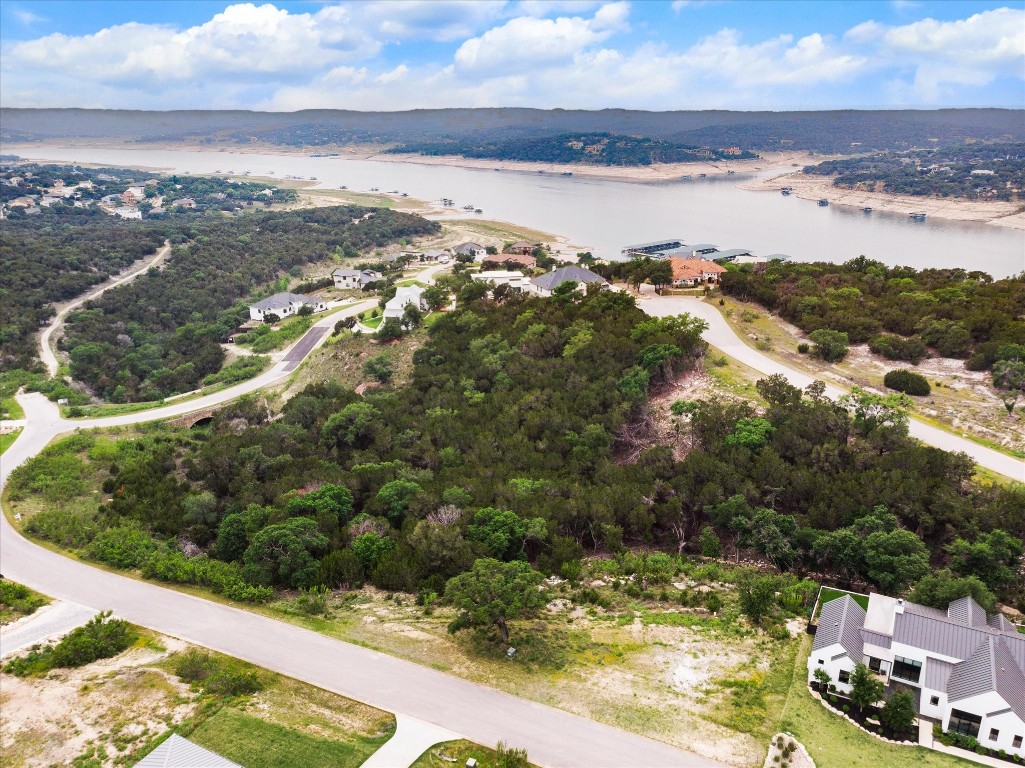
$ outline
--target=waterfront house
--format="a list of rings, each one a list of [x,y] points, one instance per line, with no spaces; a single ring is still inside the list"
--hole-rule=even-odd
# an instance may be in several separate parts
[[[982,747],[1025,758],[1025,637],[1001,614],[990,616],[969,595],[951,602],[944,611],[879,594],[870,594],[865,610],[848,594],[822,605],[807,669],[809,682],[813,682],[816,669],[825,669],[839,693],[850,693],[850,674],[860,662],[882,678],[889,691],[905,688],[915,695],[919,717],[939,724],[944,731],[956,732],[977,739]]]
[[[673,281],[673,287],[691,287],[710,284],[718,284],[721,275],[728,270],[713,261],[698,259],[674,258],[669,258],[669,262],[672,267]]]
[[[489,255],[484,257],[482,264],[482,269],[494,269],[503,267],[510,268],[518,268],[530,270],[534,269],[537,264],[537,260],[534,256],[518,254],[504,253],[503,254]]]
[[[348,289],[365,290],[369,285],[377,283],[383,280],[383,275],[379,272],[367,269],[359,270],[338,268],[331,273],[335,288],[342,289]]]
[[[480,244],[470,241],[468,241],[454,247],[454,253],[458,255],[462,254],[471,255],[476,261],[486,255],[486,248]]]
[[[250,318],[255,321],[264,321],[268,315],[274,315],[280,319],[297,314],[303,306],[310,306],[315,313],[324,311],[328,308],[324,301],[301,294],[282,292],[263,299],[250,306]]]
[[[507,285],[511,291],[516,293],[527,292],[534,293],[533,288],[529,279],[520,272],[509,270],[486,270],[472,275],[473,279],[482,282],[486,282],[495,287],[502,285]]]
[[[590,284],[597,285],[602,289],[608,288],[609,284],[603,277],[579,266],[572,265],[558,268],[530,280],[534,293],[546,297],[550,296],[557,287],[566,282],[577,282],[577,290],[585,292]]]
[[[517,241],[506,248],[504,252],[509,253],[527,255],[531,255],[535,247],[533,244],[528,243],[525,241]]]

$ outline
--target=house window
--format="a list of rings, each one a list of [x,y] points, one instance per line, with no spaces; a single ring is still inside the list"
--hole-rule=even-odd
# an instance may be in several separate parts
[[[822,659],[818,659],[817,662],[818,665],[824,665],[824,660]]]
[[[991,728],[989,734],[989,740],[994,741],[998,740],[999,734],[999,730],[997,729]]]
[[[838,674],[838,681],[843,684],[849,683],[849,679],[850,675],[849,671],[845,670],[841,670]]]
[[[939,697],[937,696],[931,696],[930,699],[930,705],[934,706],[938,706],[939,704]]]
[[[904,657],[895,656],[891,672],[891,676],[914,683],[918,683],[921,674],[922,662],[904,658]]]
[[[868,666],[870,670],[874,672],[879,673],[881,668],[881,659],[873,657],[869,657],[869,662]]]
[[[948,731],[972,737],[973,738],[978,738],[981,721],[981,716],[976,715],[956,709],[952,709],[948,727]]]
[[[1013,736],[1012,745],[1013,748],[1020,748],[1023,743],[1023,736],[1019,735]]]

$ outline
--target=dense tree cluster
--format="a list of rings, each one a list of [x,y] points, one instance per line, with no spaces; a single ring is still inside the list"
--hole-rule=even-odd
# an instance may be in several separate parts
[[[248,314],[243,300],[259,287],[277,279],[283,271],[324,259],[338,248],[361,250],[379,247],[399,239],[436,232],[439,225],[410,214],[348,206],[280,212],[259,212],[232,218],[201,218],[181,230],[183,240],[162,270],[152,270],[131,283],[109,291],[69,316],[63,346],[70,354],[72,375],[107,399],[117,402],[155,399],[197,387],[205,377],[219,370],[225,356],[218,342]]]
[[[959,269],[917,269],[887,266],[860,256],[843,264],[782,262],[728,268],[721,281],[722,291],[741,300],[757,302],[810,333],[824,329],[847,334],[850,343],[868,343],[871,350],[889,359],[917,362],[931,351],[939,356],[965,359],[969,370],[986,370],[1002,359],[1014,363],[1025,356],[1025,274],[996,281],[982,272]]]
[[[372,390],[362,397],[331,382],[309,386],[285,405],[279,419],[254,401],[242,401],[217,414],[209,430],[118,444],[116,452],[97,452],[110,468],[105,500],[92,528],[75,530],[57,510],[38,513],[29,524],[37,534],[85,547],[93,557],[120,564],[135,562],[154,577],[210,584],[230,596],[259,600],[269,589],[354,586],[370,581],[382,588],[442,595],[451,577],[477,570],[448,590],[469,624],[502,626],[513,615],[479,610],[473,596],[497,589],[502,563],[526,561],[540,572],[573,575],[587,549],[618,552],[635,543],[733,557],[755,552],[782,571],[821,572],[893,592],[902,592],[937,568],[947,568],[948,582],[922,586],[936,594],[981,587],[1008,600],[1020,600],[1020,580],[1014,579],[1025,531],[1025,490],[1020,486],[977,486],[969,457],[923,446],[908,438],[902,395],[883,397],[857,391],[838,404],[825,397],[820,383],[802,392],[776,376],[758,383],[766,411],[742,402],[702,400],[678,409],[692,450],[679,461],[668,446],[626,450],[647,419],[648,391],[687,367],[702,350],[701,324],[688,317],[649,319],[626,294],[594,293],[580,298],[470,300],[429,326],[427,343],[416,351],[410,385]],[[68,495],[85,470],[52,448],[13,476],[10,492]],[[638,566],[639,580],[657,579],[663,554],[655,552]],[[765,585],[751,582],[749,601],[756,614]],[[145,534],[103,537],[103,528],[136,528]],[[502,602],[514,612],[533,608],[517,598]],[[519,569],[508,578],[531,582]]]
[[[478,137],[412,141],[387,150],[391,153],[409,153],[425,155],[457,155],[473,158],[536,162],[571,163],[613,166],[649,165],[655,163],[703,162],[727,159],[752,159],[758,155],[745,151],[728,154],[723,149],[710,149],[663,139],[600,133],[573,133],[550,136],[523,136],[511,137],[500,135],[492,139]]]
[[[1020,200],[1025,192],[1025,143],[973,143],[931,150],[917,150],[901,152],[884,152],[868,156],[826,161],[817,165],[804,167],[804,173],[834,176],[833,184],[838,187],[928,197],[952,197],[972,199]]]

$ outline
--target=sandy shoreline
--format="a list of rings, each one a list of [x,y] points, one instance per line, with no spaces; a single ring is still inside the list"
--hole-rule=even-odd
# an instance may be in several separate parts
[[[831,177],[804,174],[800,172],[790,172],[768,178],[748,180],[738,186],[745,190],[778,192],[783,187],[790,186],[795,196],[808,200],[828,199],[831,205],[842,205],[860,208],[870,207],[878,211],[906,214],[917,212],[927,212],[928,216],[950,220],[980,222],[1025,231],[1025,207],[1020,203],[975,201],[969,200],[919,197],[875,192],[849,190],[833,186]]]

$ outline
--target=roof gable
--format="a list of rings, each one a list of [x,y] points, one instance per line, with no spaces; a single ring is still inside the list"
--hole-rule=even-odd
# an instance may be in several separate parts
[[[865,612],[857,602],[848,594],[823,604],[821,609],[812,649],[819,650],[834,644],[840,644],[852,660],[860,663],[863,653],[863,643],[861,631],[864,626]]]
[[[172,733],[167,739],[136,764],[135,768],[242,768],[241,766],[176,734]]]

